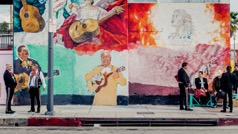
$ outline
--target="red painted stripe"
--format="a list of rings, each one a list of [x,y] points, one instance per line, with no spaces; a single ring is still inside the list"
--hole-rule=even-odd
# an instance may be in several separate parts
[[[227,126],[234,125],[238,125],[238,118],[220,118],[219,121],[219,126]]]
[[[29,117],[27,126],[82,126],[82,125],[81,121],[75,118],[60,118],[55,117],[51,118],[30,118]]]

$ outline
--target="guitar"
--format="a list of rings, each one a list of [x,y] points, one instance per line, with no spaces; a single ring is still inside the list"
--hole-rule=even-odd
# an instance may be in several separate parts
[[[106,85],[107,87],[108,81],[109,76],[110,76],[115,72],[120,72],[125,71],[125,67],[123,66],[122,66],[120,67],[116,70],[112,72],[107,74],[108,73],[104,73],[99,79],[95,80],[95,82],[90,81],[92,80],[87,81],[88,87],[90,91],[94,91],[96,93],[100,92],[101,88],[105,87]]]
[[[14,92],[17,92],[19,90],[28,88],[29,75],[24,72],[25,73],[15,74],[14,75],[17,85],[14,90]],[[53,72],[53,76],[58,76],[60,75],[60,71],[58,70],[54,70]],[[43,73],[44,76],[47,80],[48,78],[48,73],[44,72]]]
[[[45,22],[43,18],[40,14],[39,9],[34,6],[30,5],[29,6],[26,2],[26,0],[21,0],[22,2],[23,7],[22,7],[20,11],[21,25],[24,31],[27,32],[33,33],[42,31],[43,30],[45,26]]]
[[[80,21],[76,21],[72,23],[69,29],[69,35],[74,42],[77,43],[81,43],[96,36],[100,34],[100,29],[99,24],[109,18],[117,14],[117,12],[116,11],[111,14],[105,17],[98,21],[99,20],[91,19],[87,19],[85,20],[81,23]]]

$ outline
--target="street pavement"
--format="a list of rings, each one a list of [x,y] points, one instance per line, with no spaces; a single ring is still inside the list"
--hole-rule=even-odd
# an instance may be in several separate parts
[[[102,122],[108,119],[115,121],[118,119],[124,119],[122,121],[131,121],[129,120],[136,121],[145,121],[158,119],[159,120],[177,121],[181,118],[181,121],[186,121],[194,119],[200,121],[201,119],[206,120],[221,120],[220,125],[238,125],[238,108],[236,107],[234,108],[233,113],[229,113],[229,109],[227,113],[222,113],[219,111],[223,108],[221,106],[216,108],[204,107],[193,107],[194,111],[189,111],[179,110],[179,106],[171,105],[139,105],[117,106],[101,106],[79,105],[58,105],[54,106],[55,115],[52,116],[43,114],[46,112],[46,106],[41,106],[41,113],[28,113],[30,106],[12,106],[12,109],[17,112],[13,114],[5,114],[5,106],[1,104],[0,109],[0,126],[30,126],[47,125],[47,122],[42,124],[36,123],[40,121],[29,119],[41,119],[40,122],[44,119],[48,120],[52,118],[57,119],[61,119],[66,118],[69,122],[71,118],[74,121],[84,121],[87,119],[96,119]],[[79,126],[83,124],[72,124],[72,126]],[[69,127],[71,125],[64,121]],[[135,120],[139,118],[141,120]],[[226,120],[230,118],[232,120]],[[54,125],[59,125],[58,123]],[[61,125],[64,126],[64,124]]]

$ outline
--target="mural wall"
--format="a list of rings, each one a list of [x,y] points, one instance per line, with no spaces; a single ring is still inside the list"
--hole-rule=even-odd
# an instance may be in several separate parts
[[[0,104],[6,104],[6,89],[3,77],[4,73],[6,69],[6,64],[11,63],[12,63],[13,56],[12,58],[12,56],[13,54],[11,50],[0,50],[0,75],[1,76],[0,79]]]
[[[121,105],[150,103],[151,104],[174,104],[178,103],[177,96],[179,92],[174,76],[180,67],[183,61],[189,62],[189,73],[192,79],[196,77],[198,70],[205,70],[210,83],[217,69],[222,69],[229,64],[229,4],[223,4],[128,4],[126,0],[107,1],[103,0],[55,0],[53,8],[54,16],[56,23],[56,30],[54,34],[54,71],[55,69],[54,84],[55,104]],[[29,96],[22,82],[28,80],[28,76],[31,70],[32,63],[39,64],[47,80],[48,30],[48,1],[44,0],[14,0],[14,29],[15,33],[14,66],[14,72],[24,80],[19,83],[16,93],[18,94],[18,100],[20,104],[25,104],[29,103]],[[42,91],[43,104],[46,100],[46,91]]]
[[[129,10],[129,45],[131,49],[129,49],[129,85],[130,103],[136,104],[139,100],[146,100],[146,103],[150,103],[155,104],[159,103],[165,104],[169,103],[178,104],[176,99],[173,99],[179,94],[178,85],[174,77],[180,67],[182,62],[186,61],[189,65],[188,73],[192,82],[194,88],[195,88],[194,79],[198,76],[197,72],[201,71],[205,72],[210,84],[215,76],[215,72],[220,69],[223,70],[225,66],[230,64],[229,23],[229,5],[225,4],[189,4],[179,3],[177,4],[142,4],[130,4],[128,8]]]

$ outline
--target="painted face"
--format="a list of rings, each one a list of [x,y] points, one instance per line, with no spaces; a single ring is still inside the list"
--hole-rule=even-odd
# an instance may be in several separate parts
[[[26,60],[29,56],[28,49],[26,47],[22,47],[21,50],[21,52],[19,52],[19,56],[22,60]]]
[[[184,25],[183,19],[182,15],[178,12],[175,11],[173,14],[171,22],[172,26],[176,27],[180,27],[180,26]]]
[[[103,53],[101,56],[102,65],[105,67],[107,67],[109,64],[110,66],[111,58],[110,54],[106,53]]]

